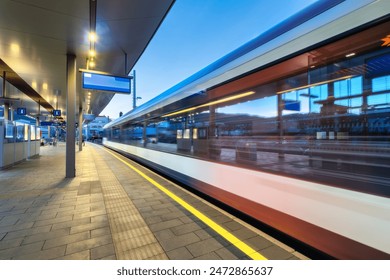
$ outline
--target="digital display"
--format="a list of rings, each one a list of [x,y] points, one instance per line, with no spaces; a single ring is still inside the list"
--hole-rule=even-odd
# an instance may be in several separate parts
[[[107,75],[100,74],[87,72],[82,72],[82,87],[85,89],[108,91],[131,94],[130,85],[131,87],[130,77],[123,77]]]

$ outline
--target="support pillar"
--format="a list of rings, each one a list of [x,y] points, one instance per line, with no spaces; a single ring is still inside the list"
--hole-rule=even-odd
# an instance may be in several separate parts
[[[79,115],[78,128],[79,142],[78,140],[79,144],[79,151],[82,151],[82,144],[83,140],[82,142],[83,136],[82,126],[83,118],[83,112],[81,106],[79,109]]]
[[[6,71],[3,71],[3,78],[2,89],[2,93],[1,97],[6,97]],[[9,105],[6,101],[4,104],[4,111],[3,115],[5,120],[8,120],[9,118]]]
[[[137,99],[136,94],[136,72],[137,71],[133,70],[133,109],[135,109],[137,107],[136,104]]]
[[[67,129],[66,134],[66,178],[73,178],[76,176],[75,161],[75,127],[76,105],[76,56],[72,54],[67,54],[67,87],[66,114],[67,118],[66,125]]]

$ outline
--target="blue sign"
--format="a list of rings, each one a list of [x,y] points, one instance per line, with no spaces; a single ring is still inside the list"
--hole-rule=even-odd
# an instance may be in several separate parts
[[[131,91],[130,88],[131,82],[130,84],[131,77],[123,77],[115,76],[100,74],[89,72],[82,72],[82,87],[85,89],[108,91],[123,93],[128,93],[129,95]]]
[[[53,122],[49,121],[41,121],[40,124],[40,126],[52,126],[53,124]]]
[[[95,119],[95,115],[93,114],[83,114],[83,116],[84,120],[91,121],[93,121]]]
[[[18,108],[17,109],[17,115],[26,115],[27,113],[27,112],[26,108],[22,107]]]
[[[61,110],[53,110],[53,116],[58,117],[62,116],[61,115]]]
[[[300,111],[300,101],[292,100],[283,100],[284,104],[283,109],[285,110],[296,111]]]

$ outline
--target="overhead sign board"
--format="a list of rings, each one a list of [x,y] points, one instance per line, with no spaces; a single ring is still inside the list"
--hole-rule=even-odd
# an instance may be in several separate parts
[[[62,116],[61,115],[61,110],[53,110],[53,116],[58,117]]]
[[[27,112],[26,108],[22,107],[18,107],[20,108],[17,108],[17,115],[26,115],[27,113]]]
[[[88,89],[106,91],[111,91],[117,93],[122,93],[131,94],[131,77],[125,77],[109,75],[91,72],[82,72],[82,86],[84,89]]]

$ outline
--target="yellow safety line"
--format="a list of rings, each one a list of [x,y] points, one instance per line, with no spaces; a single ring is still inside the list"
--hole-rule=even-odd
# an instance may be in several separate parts
[[[248,245],[235,236],[212,220],[192,206],[182,199],[164,187],[154,180],[138,169],[111,152],[106,149],[103,149],[112,155],[125,164],[159,189],[187,210],[198,218],[204,223],[210,227],[219,234],[248,256],[254,260],[267,260],[264,256],[257,252],[252,248]]]

